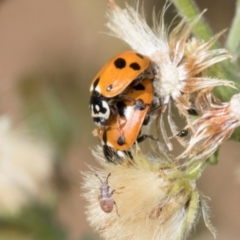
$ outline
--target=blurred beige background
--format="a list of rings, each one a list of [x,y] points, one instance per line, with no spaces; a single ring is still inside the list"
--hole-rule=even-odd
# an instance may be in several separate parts
[[[57,207],[57,216],[69,232],[69,239],[83,239],[87,235],[91,236],[92,231],[86,222],[84,212],[84,202],[80,196],[81,171],[87,170],[86,163],[95,164],[90,152],[90,147],[97,143],[91,133],[94,126],[88,111],[89,85],[96,73],[113,55],[127,49],[127,46],[118,40],[101,33],[107,31],[105,27],[105,13],[107,6],[107,0],[91,0],[87,1],[79,0],[1,0],[0,4],[0,113],[10,115],[15,126],[20,126],[28,121],[29,116],[28,103],[35,96],[31,96],[32,89],[26,79],[30,76],[37,79],[37,87],[48,87],[40,82],[50,78],[56,90],[56,95],[63,107],[73,113],[75,134],[61,153],[62,174],[67,177],[69,184],[64,190]],[[218,240],[233,240],[240,239],[240,143],[228,142],[221,147],[219,164],[208,168],[199,181],[199,189],[207,196],[211,198],[210,204],[212,215],[212,221],[218,231]],[[235,0],[221,0],[215,1],[197,0],[200,9],[208,8],[205,15],[215,33],[229,27],[234,13]],[[160,10],[165,1],[149,0],[145,2],[147,16],[151,17],[151,11],[153,6]],[[198,235],[194,235],[193,239],[214,239],[201,223],[197,228]],[[62,129],[72,122],[67,119],[66,124],[62,124]],[[124,1],[115,1],[123,6]],[[27,93],[32,97],[24,98]]]

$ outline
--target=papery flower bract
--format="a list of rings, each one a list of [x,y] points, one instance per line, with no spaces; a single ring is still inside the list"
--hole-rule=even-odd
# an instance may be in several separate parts
[[[136,9],[126,4],[126,8],[122,9],[116,5],[114,0],[109,1],[110,8],[107,15],[108,19],[107,27],[111,30],[110,34],[124,41],[134,50],[150,58],[157,72],[154,79],[154,84],[155,94],[158,98],[162,106],[166,105],[172,101],[179,111],[179,113],[187,118],[187,111],[190,107],[189,99],[195,92],[222,85],[226,86],[233,87],[233,82],[226,80],[212,78],[202,74],[206,69],[215,64],[231,57],[225,49],[218,49],[210,50],[210,48],[216,41],[222,33],[218,34],[207,42],[203,42],[193,39],[194,44],[189,40],[192,29],[200,18],[202,14],[195,18],[191,23],[187,24],[184,18],[169,34],[164,24],[164,14],[168,6],[166,5],[159,20],[153,12],[153,30],[148,26],[143,13],[139,14],[139,3],[137,3]],[[163,123],[159,123],[165,141],[171,151],[172,147],[165,132]],[[170,118],[169,125],[173,135],[176,135],[178,130],[174,122]],[[168,115],[171,115],[171,111],[169,111]],[[190,44],[193,49],[189,48]],[[162,107],[162,111],[166,108]]]
[[[137,240],[154,239],[171,240],[184,239],[188,235],[198,219],[200,209],[202,208],[206,223],[210,230],[215,234],[213,229],[207,216],[206,205],[196,187],[195,183],[196,179],[188,178],[187,173],[178,169],[180,166],[176,163],[170,162],[169,159],[147,158],[138,150],[133,156],[135,161],[124,159],[122,164],[110,164],[106,162],[102,154],[101,148],[93,152],[98,162],[102,165],[103,169],[95,169],[90,167],[91,171],[83,173],[84,177],[84,182],[82,187],[85,192],[83,195],[87,202],[87,207],[86,214],[91,226],[105,239],[125,240],[130,239]],[[112,196],[117,206],[118,214],[114,208],[109,214],[105,212],[101,209],[98,197],[99,196],[101,183],[95,175],[96,174],[104,181],[110,172],[111,174],[108,180],[108,184],[111,190],[117,190]]]
[[[213,154],[222,143],[229,138],[235,129],[240,126],[240,94],[235,94],[231,99],[229,103],[223,103],[213,104],[209,101],[208,107],[203,115],[191,123],[191,128],[193,131],[193,135],[189,141],[188,146],[182,154],[177,158],[185,158],[187,157],[193,160],[200,160],[204,161]]]

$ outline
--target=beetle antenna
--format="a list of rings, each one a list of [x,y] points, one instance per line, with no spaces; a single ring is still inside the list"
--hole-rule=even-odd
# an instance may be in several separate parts
[[[96,174],[95,175],[101,182],[103,185],[103,182],[101,178]]]
[[[109,173],[106,179],[106,184],[108,184],[108,178],[110,177],[111,173]]]

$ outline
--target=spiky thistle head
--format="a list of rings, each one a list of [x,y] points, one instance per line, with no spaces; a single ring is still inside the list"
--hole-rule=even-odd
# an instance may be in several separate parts
[[[171,159],[161,148],[157,149],[160,156],[154,157],[145,156],[136,146],[136,151],[132,153],[133,159],[124,159],[116,164],[106,162],[100,149],[93,152],[102,168],[83,173],[84,177],[83,189],[85,190],[84,196],[87,201],[87,209],[86,213],[91,226],[106,239],[185,239],[195,224],[201,209],[207,227],[215,234],[208,218],[206,203],[196,187],[196,181],[202,172],[205,165],[204,160],[211,155],[222,142],[229,137],[235,128],[240,125],[240,117],[236,107],[240,104],[239,97],[233,97],[229,103],[222,103],[215,98],[212,92],[213,88],[221,85],[233,87],[233,83],[227,80],[217,79],[209,77],[206,70],[213,65],[231,57],[225,49],[210,49],[223,32],[216,35],[207,42],[190,37],[194,25],[198,22],[202,15],[197,16],[189,25],[184,19],[170,32],[167,31],[164,22],[164,14],[168,6],[164,7],[162,15],[159,19],[154,14],[154,25],[152,30],[147,24],[144,15],[139,13],[139,4],[134,8],[126,4],[125,10],[118,7],[113,0],[109,0],[109,6],[107,27],[111,30],[111,34],[127,43],[132,49],[150,58],[155,73],[153,81],[155,102],[157,98],[160,104],[160,126],[164,140],[171,150],[171,144],[165,130],[163,122],[163,115],[167,114],[168,122],[174,137],[178,132],[178,128],[171,115],[171,106],[175,105],[178,109],[180,114],[184,116],[187,123],[186,129],[190,129],[191,134],[189,142],[182,142],[186,149],[184,153],[177,158]],[[193,105],[199,114],[198,119],[192,120],[188,115],[188,111]],[[180,159],[188,163],[184,165],[178,161]],[[197,161],[189,162],[189,157]]]
[[[207,216],[206,205],[197,189],[195,184],[196,178],[190,178],[185,169],[183,172],[177,162],[172,160],[169,156],[153,158],[154,157],[147,157],[138,150],[133,154],[134,160],[124,159],[122,164],[110,164],[105,162],[100,148],[93,152],[98,162],[102,165],[102,169],[95,169],[91,168],[91,171],[83,173],[84,177],[83,189],[85,190],[84,197],[87,202],[87,207],[86,214],[91,226],[105,239],[137,239],[170,239],[174,240],[179,239],[184,239],[188,235],[198,219],[200,209],[202,209],[205,215]],[[96,173],[104,181],[111,172],[111,176],[108,179],[108,184],[111,191],[115,191],[111,196],[116,204],[114,209],[109,213],[104,212],[100,205],[100,188],[102,184],[95,175]],[[205,218],[206,224],[215,235],[214,231],[207,217]]]
[[[202,16],[202,13],[197,17],[188,25],[184,19],[169,33],[168,33],[164,24],[164,14],[168,6],[166,4],[160,18],[154,17],[153,29],[150,28],[146,22],[144,15],[139,12],[139,2],[135,9],[126,3],[126,8],[122,9],[116,5],[114,1],[110,0],[110,7],[107,15],[108,19],[107,27],[111,30],[110,34],[124,41],[134,50],[150,58],[157,71],[154,81],[155,93],[161,98],[172,98],[177,104],[182,93],[192,93],[210,87],[222,85],[233,87],[233,83],[226,80],[213,79],[207,76],[196,76],[215,64],[231,57],[225,49],[218,49],[210,50],[210,48],[216,41],[223,32],[220,33],[205,43],[200,41],[191,40],[198,44],[193,45],[191,41],[190,36],[193,28]],[[184,108],[183,104],[178,105],[180,111]],[[191,54],[189,52],[189,45],[193,48]]]
[[[185,158],[187,157],[194,160],[202,160],[206,159],[211,156],[224,141],[229,138],[235,129],[240,126],[240,94],[235,94],[231,99],[229,103],[223,103],[219,101],[216,103],[212,103],[209,98],[208,103],[204,106],[208,108],[203,109],[203,115],[192,122],[190,129],[194,132],[188,144],[188,146],[182,154],[177,158]]]
[[[153,80],[154,90],[155,96],[154,101],[161,105],[162,112],[160,120],[160,126],[161,134],[169,150],[173,149],[172,145],[167,134],[166,134],[164,125],[162,121],[163,117],[163,113],[168,107],[168,122],[173,136],[176,136],[179,131],[175,120],[172,119],[170,105],[173,104],[178,110],[180,115],[184,116],[189,125],[191,121],[187,112],[191,107],[192,101],[198,95],[203,95],[207,91],[211,91],[217,86],[222,86],[235,87],[232,81],[210,77],[206,74],[208,68],[217,63],[227,59],[231,58],[226,49],[219,48],[215,49],[210,49],[224,31],[217,34],[207,42],[202,41],[195,38],[191,38],[192,29],[199,20],[203,13],[193,19],[191,23],[187,23],[183,18],[172,30],[168,32],[164,23],[164,15],[169,5],[166,4],[159,19],[154,12],[153,17],[153,28],[149,28],[143,13],[139,13],[139,1],[135,8],[126,4],[126,8],[122,9],[115,4],[114,0],[110,0],[109,3],[110,6],[107,15],[108,19],[107,26],[110,30],[110,34],[124,41],[134,50],[150,58],[156,74]],[[182,145],[187,146],[180,138],[176,138]]]

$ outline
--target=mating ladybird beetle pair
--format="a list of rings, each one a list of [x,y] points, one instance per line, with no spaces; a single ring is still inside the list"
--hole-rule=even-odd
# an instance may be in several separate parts
[[[104,156],[111,162],[114,156],[115,155],[126,151],[133,145],[135,141],[140,141],[149,136],[140,134],[142,126],[147,123],[148,113],[152,103],[154,94],[153,86],[154,70],[149,58],[133,51],[128,51],[118,55],[109,61],[101,70],[94,79],[90,88],[91,95],[90,102],[90,106],[91,114],[95,123],[99,126],[98,134],[103,146]]]
[[[116,100],[122,97],[127,88],[131,85],[137,85],[137,83],[141,82],[143,78],[150,77],[148,78],[153,78],[153,71],[151,66],[151,62],[149,58],[133,51],[128,51],[118,55],[110,60],[100,71],[94,79],[90,87],[91,98],[90,99],[90,106],[91,114],[95,123],[99,126],[107,126],[111,113],[112,112],[116,111],[110,101]]]

